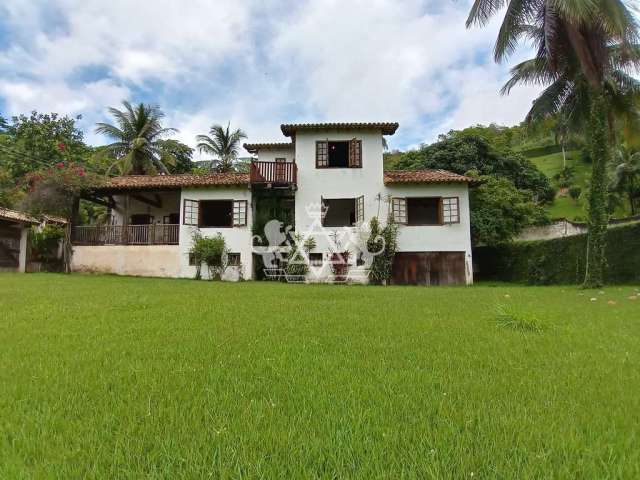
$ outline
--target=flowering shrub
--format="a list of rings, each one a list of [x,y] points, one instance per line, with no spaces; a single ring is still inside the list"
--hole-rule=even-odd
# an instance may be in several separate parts
[[[74,197],[79,196],[81,192],[102,183],[102,177],[88,172],[81,163],[73,162],[58,162],[55,166],[27,174],[25,178],[27,194],[23,207],[33,213],[45,213],[54,214],[69,218],[72,213]]]

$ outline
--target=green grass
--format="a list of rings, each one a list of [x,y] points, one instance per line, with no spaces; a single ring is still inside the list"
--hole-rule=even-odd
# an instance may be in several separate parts
[[[0,478],[473,478],[639,478],[640,470],[640,303],[634,287],[608,287],[603,294],[567,287],[524,287],[505,285],[445,288],[313,286],[260,283],[237,284],[100,276],[40,274],[22,275],[0,274]]]

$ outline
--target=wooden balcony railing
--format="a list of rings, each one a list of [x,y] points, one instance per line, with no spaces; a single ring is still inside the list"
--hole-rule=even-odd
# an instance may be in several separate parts
[[[297,166],[295,162],[278,162],[252,161],[250,168],[250,182],[253,184],[268,184],[291,185],[296,185],[297,181]]]
[[[76,245],[177,245],[179,242],[179,225],[175,224],[151,224],[149,225],[115,225],[93,226],[75,226],[72,230],[72,242]]]

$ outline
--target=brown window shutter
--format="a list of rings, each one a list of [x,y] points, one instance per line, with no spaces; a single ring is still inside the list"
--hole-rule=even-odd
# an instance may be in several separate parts
[[[441,201],[442,216],[442,220],[444,224],[449,224],[460,223],[459,201],[459,197],[444,197]]]
[[[233,203],[233,226],[236,227],[247,226],[247,214],[248,202],[245,200],[235,200]]]
[[[329,164],[328,141],[316,141],[316,168],[328,168]]]
[[[199,201],[196,200],[184,199],[183,206],[183,225],[199,226]]]
[[[356,223],[361,225],[364,221],[364,196],[361,196],[356,198]]]
[[[407,224],[408,220],[407,209],[407,203],[406,198],[396,197],[392,197],[392,209],[393,221],[398,224]]]
[[[349,143],[349,168],[360,168],[362,165],[362,158],[361,160],[362,152],[362,145],[361,140],[353,138]]]

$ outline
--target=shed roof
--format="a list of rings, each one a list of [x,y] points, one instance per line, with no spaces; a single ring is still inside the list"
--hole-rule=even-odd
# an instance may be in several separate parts
[[[449,171],[438,169],[423,169],[421,170],[408,170],[388,171],[384,173],[384,183],[388,185],[391,184],[415,184],[438,183],[475,183],[478,181],[471,177],[457,174]]]
[[[8,209],[0,207],[0,219],[19,223],[23,223],[34,224],[39,223],[37,219],[29,214],[24,212]]]

